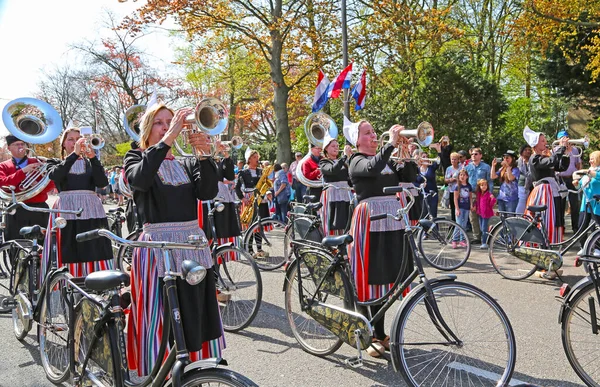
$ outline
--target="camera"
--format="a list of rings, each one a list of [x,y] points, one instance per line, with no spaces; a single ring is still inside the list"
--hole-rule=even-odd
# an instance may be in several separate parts
[[[503,160],[503,158],[501,157],[499,158],[495,158],[496,162],[499,164],[501,164]]]

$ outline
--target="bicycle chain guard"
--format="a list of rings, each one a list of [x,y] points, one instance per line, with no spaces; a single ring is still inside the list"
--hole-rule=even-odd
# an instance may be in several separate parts
[[[373,329],[370,323],[362,314],[335,306],[316,301],[309,306],[306,312],[314,319],[346,343],[353,347],[363,350],[367,349],[371,345],[373,334]],[[362,333],[360,335],[356,334],[357,330]],[[357,337],[361,339],[357,343]]]
[[[558,270],[563,264],[561,255],[557,252],[552,250],[534,248],[521,246],[522,247],[516,247],[513,252],[514,256],[522,260],[533,264],[540,269],[551,270]]]

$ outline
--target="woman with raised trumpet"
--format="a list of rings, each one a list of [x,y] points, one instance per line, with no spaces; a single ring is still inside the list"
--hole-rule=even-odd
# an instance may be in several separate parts
[[[359,300],[364,301],[380,297],[391,287],[406,260],[405,277],[412,271],[413,264],[411,256],[401,256],[404,246],[404,224],[389,218],[370,222],[370,215],[386,213],[394,215],[400,206],[395,194],[387,195],[383,193],[383,188],[389,186],[398,186],[400,182],[413,183],[416,179],[418,169],[414,162],[398,162],[390,159],[395,148],[407,145],[407,139],[400,134],[405,127],[394,125],[389,131],[389,142],[377,151],[378,143],[377,136],[371,124],[367,120],[344,126],[344,132],[348,141],[356,146],[357,152],[350,158],[349,173],[359,203],[353,213],[349,234],[353,236],[354,242],[348,246],[349,257]],[[368,351],[371,356],[379,357],[384,349],[389,351],[389,339],[384,330],[384,318],[374,325],[374,342]],[[381,306],[371,306],[371,313],[376,313]]]
[[[69,267],[69,272],[76,277],[83,277],[95,271],[112,269],[114,265],[112,248],[109,240],[104,238],[81,242],[76,241],[75,236],[80,233],[100,228],[108,228],[108,221],[101,201],[95,193],[95,188],[108,186],[108,181],[104,168],[93,149],[87,145],[86,141],[80,134],[80,128],[71,127],[66,129],[61,136],[61,150],[62,160],[56,159],[48,159],[49,176],[55,184],[59,192],[59,198],[54,204],[54,208],[68,210],[84,209],[80,217],[70,214],[60,214],[63,218],[67,219],[67,225],[59,231],[57,237],[59,266],[64,264]],[[48,253],[44,250],[44,265],[48,263]],[[48,228],[52,227],[52,216]],[[48,232],[46,244],[51,235]],[[41,273],[46,273],[44,268]]]
[[[197,200],[210,200],[218,194],[218,182],[217,167],[212,159],[204,157],[187,157],[179,161],[172,156],[171,148],[182,130],[186,118],[192,109],[182,109],[175,113],[161,102],[148,107],[141,120],[139,149],[131,150],[125,155],[124,166],[143,229],[140,240],[183,242],[191,235],[205,236],[198,224]],[[140,248],[133,251],[131,275],[131,311],[127,334],[129,367],[137,370],[139,375],[146,375],[163,360],[157,358],[162,331],[163,305],[163,291],[165,271],[161,250]],[[216,295],[215,277],[210,249],[206,247],[198,250],[172,250],[171,257],[176,264],[174,271],[180,271],[183,260],[194,260],[207,268],[208,273],[201,283],[193,286],[181,279],[177,278],[177,290],[186,313],[181,315],[192,362],[199,358],[218,357],[225,345]],[[191,146],[200,154],[209,154],[211,146],[209,136],[203,133],[190,133],[188,139]]]
[[[560,141],[560,145],[551,156],[548,150],[546,137],[543,133],[534,131],[526,127],[522,133],[527,143],[532,147],[533,155],[529,161],[531,175],[534,186],[529,196],[526,207],[546,205],[547,209],[542,214],[543,221],[545,224],[547,234],[550,243],[560,243],[563,237],[564,225],[563,208],[558,183],[555,176],[555,173],[566,169],[569,164],[569,158],[565,154],[567,138],[563,137]],[[526,214],[533,216],[532,212],[526,210]]]
[[[323,205],[321,212],[322,226],[325,235],[342,235],[345,231],[350,215],[349,211],[350,207],[350,198],[351,194],[349,188],[348,160],[352,154],[352,149],[350,145],[345,145],[344,150],[344,155],[338,159],[340,152],[338,141],[327,133],[323,141],[323,149],[324,157],[320,160],[319,165],[324,182],[330,186],[323,190],[321,195],[320,200]]]

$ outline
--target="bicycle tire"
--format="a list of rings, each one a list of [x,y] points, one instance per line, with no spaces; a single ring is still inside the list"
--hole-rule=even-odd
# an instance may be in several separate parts
[[[57,384],[64,382],[69,378],[69,367],[70,361],[68,344],[69,326],[69,308],[64,297],[68,282],[73,277],[68,273],[63,272],[52,275],[49,280],[44,297],[41,301],[41,306],[39,322],[39,346],[42,365],[47,377],[52,383]]]
[[[256,263],[245,250],[232,246],[218,248],[215,253],[215,269],[217,290],[222,320],[224,330],[228,332],[238,332],[251,324],[259,310],[262,299],[262,280],[259,268]]]
[[[295,259],[293,260],[286,277],[284,291],[286,316],[291,329],[294,336],[304,351],[313,355],[321,357],[327,356],[337,351],[343,343],[338,337],[316,321],[302,309],[298,289],[298,266]],[[306,299],[312,298],[317,285],[310,274],[308,269],[302,261],[300,265],[300,270],[302,278],[303,292]],[[333,303],[344,308],[344,300],[332,296],[331,299],[324,291],[315,298],[324,302]],[[348,294],[349,289],[346,287],[345,293]]]
[[[435,324],[428,317],[427,293],[424,287],[408,299],[394,320],[392,327],[391,350],[397,366],[407,384],[411,386],[438,386],[443,379],[446,385],[474,385],[474,380],[485,386],[494,386],[507,385],[514,370],[516,358],[516,341],[509,319],[498,303],[486,293],[472,285],[466,283],[445,281],[431,284],[440,312],[445,321],[462,342],[460,346],[447,343],[438,331]],[[497,375],[499,380],[486,379],[484,375]],[[483,356],[486,360],[476,360],[473,356]],[[490,339],[496,337],[498,344]],[[458,329],[458,324],[467,325]],[[415,343],[416,348],[407,343]],[[491,355],[483,355],[484,351]],[[483,307],[488,307],[484,312]]]
[[[181,387],[187,387],[216,386],[243,387],[257,387],[258,385],[248,378],[236,372],[230,370],[219,368],[205,368],[192,370],[184,374],[181,381]],[[172,387],[172,379],[164,386],[167,387]]]
[[[25,308],[31,308],[31,304],[24,301],[23,297],[28,298],[30,293],[30,286],[29,279],[31,270],[28,264],[27,267],[23,268],[23,274],[19,277],[17,285],[15,283],[13,294],[18,305],[12,311],[13,332],[18,341],[22,341],[28,334],[32,327],[33,318],[25,318],[23,313]],[[31,316],[33,314],[33,310],[28,310]]]
[[[417,238],[417,244],[420,252],[429,265],[439,270],[448,271],[456,270],[465,264],[470,255],[471,249],[471,245],[466,231],[457,223],[453,221],[445,219],[434,219],[433,222],[435,226],[428,230],[420,229]],[[468,246],[455,249],[452,247],[452,242],[455,237],[454,232],[458,233],[458,238],[465,241]]]
[[[498,273],[505,278],[512,280],[521,280],[529,277],[534,274],[537,269],[535,265],[524,261],[512,255],[507,249],[507,244],[512,244],[513,235],[502,226],[502,223],[498,223],[489,234],[488,242],[489,248],[488,253],[491,264]],[[524,218],[523,222],[527,222]]]
[[[285,223],[274,219],[261,220],[260,224],[256,222],[250,226],[244,235],[243,247],[251,256],[255,261],[261,270],[270,271],[277,269],[283,266],[287,261],[285,246],[286,241],[285,237],[286,231]],[[268,242],[266,245],[263,240],[259,241],[253,236],[259,235],[259,225],[263,227],[263,233]],[[255,243],[257,251],[254,251]]]
[[[600,386],[600,371],[597,366],[599,358],[598,355],[598,349],[600,349],[600,343],[598,335],[592,332],[590,316],[590,301],[594,303],[596,314],[600,313],[600,303],[596,295],[595,287],[593,283],[589,283],[576,295],[570,303],[569,307],[565,308],[561,323],[561,332],[563,347],[568,360],[573,369],[582,381],[588,386]],[[594,354],[596,352],[595,361],[587,357]],[[584,364],[594,366],[585,368]]]
[[[117,253],[116,260],[117,270],[124,272],[131,272],[131,261],[133,253],[133,248],[128,246],[120,245]],[[142,231],[141,230],[137,230],[127,235],[126,239],[131,241],[133,240],[137,240]]]
[[[0,279],[0,314],[11,313],[13,309],[5,303],[9,302],[14,294],[13,290],[15,286],[14,281],[17,257],[24,253],[24,257],[30,252],[26,249],[32,246],[32,242],[29,240],[16,240],[1,244],[0,249],[2,253],[2,270],[5,277]],[[11,253],[11,249],[16,249],[16,252]]]
[[[600,258],[600,229],[599,229],[592,232],[586,240],[584,246],[584,251],[586,255],[594,256]]]

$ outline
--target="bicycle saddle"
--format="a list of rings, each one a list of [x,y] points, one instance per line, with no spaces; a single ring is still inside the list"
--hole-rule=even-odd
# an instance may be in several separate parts
[[[114,270],[105,270],[91,273],[85,279],[85,287],[91,290],[101,292],[109,289],[116,288],[122,285],[125,286],[129,286],[130,282],[130,276],[127,274],[120,271]]]
[[[24,227],[20,229],[19,234],[25,238],[28,239],[43,239],[46,231],[46,229],[38,225],[33,225],[35,226]]]
[[[527,209],[532,212],[536,213],[537,212],[541,212],[547,209],[547,205],[542,205],[540,206],[528,206]]]
[[[303,197],[303,201],[306,203],[314,202],[316,198],[316,196],[314,195],[304,195]]]
[[[322,207],[322,203],[321,202],[317,202],[315,203],[310,203],[305,206],[306,210],[317,210],[321,208]]]
[[[125,211],[122,208],[118,207],[117,208],[109,209],[108,212],[110,213],[121,212]]]
[[[323,246],[330,247],[336,247],[342,245],[346,245],[352,242],[353,241],[353,237],[352,236],[348,234],[343,234],[345,235],[335,236],[330,236],[323,238],[321,242]]]

